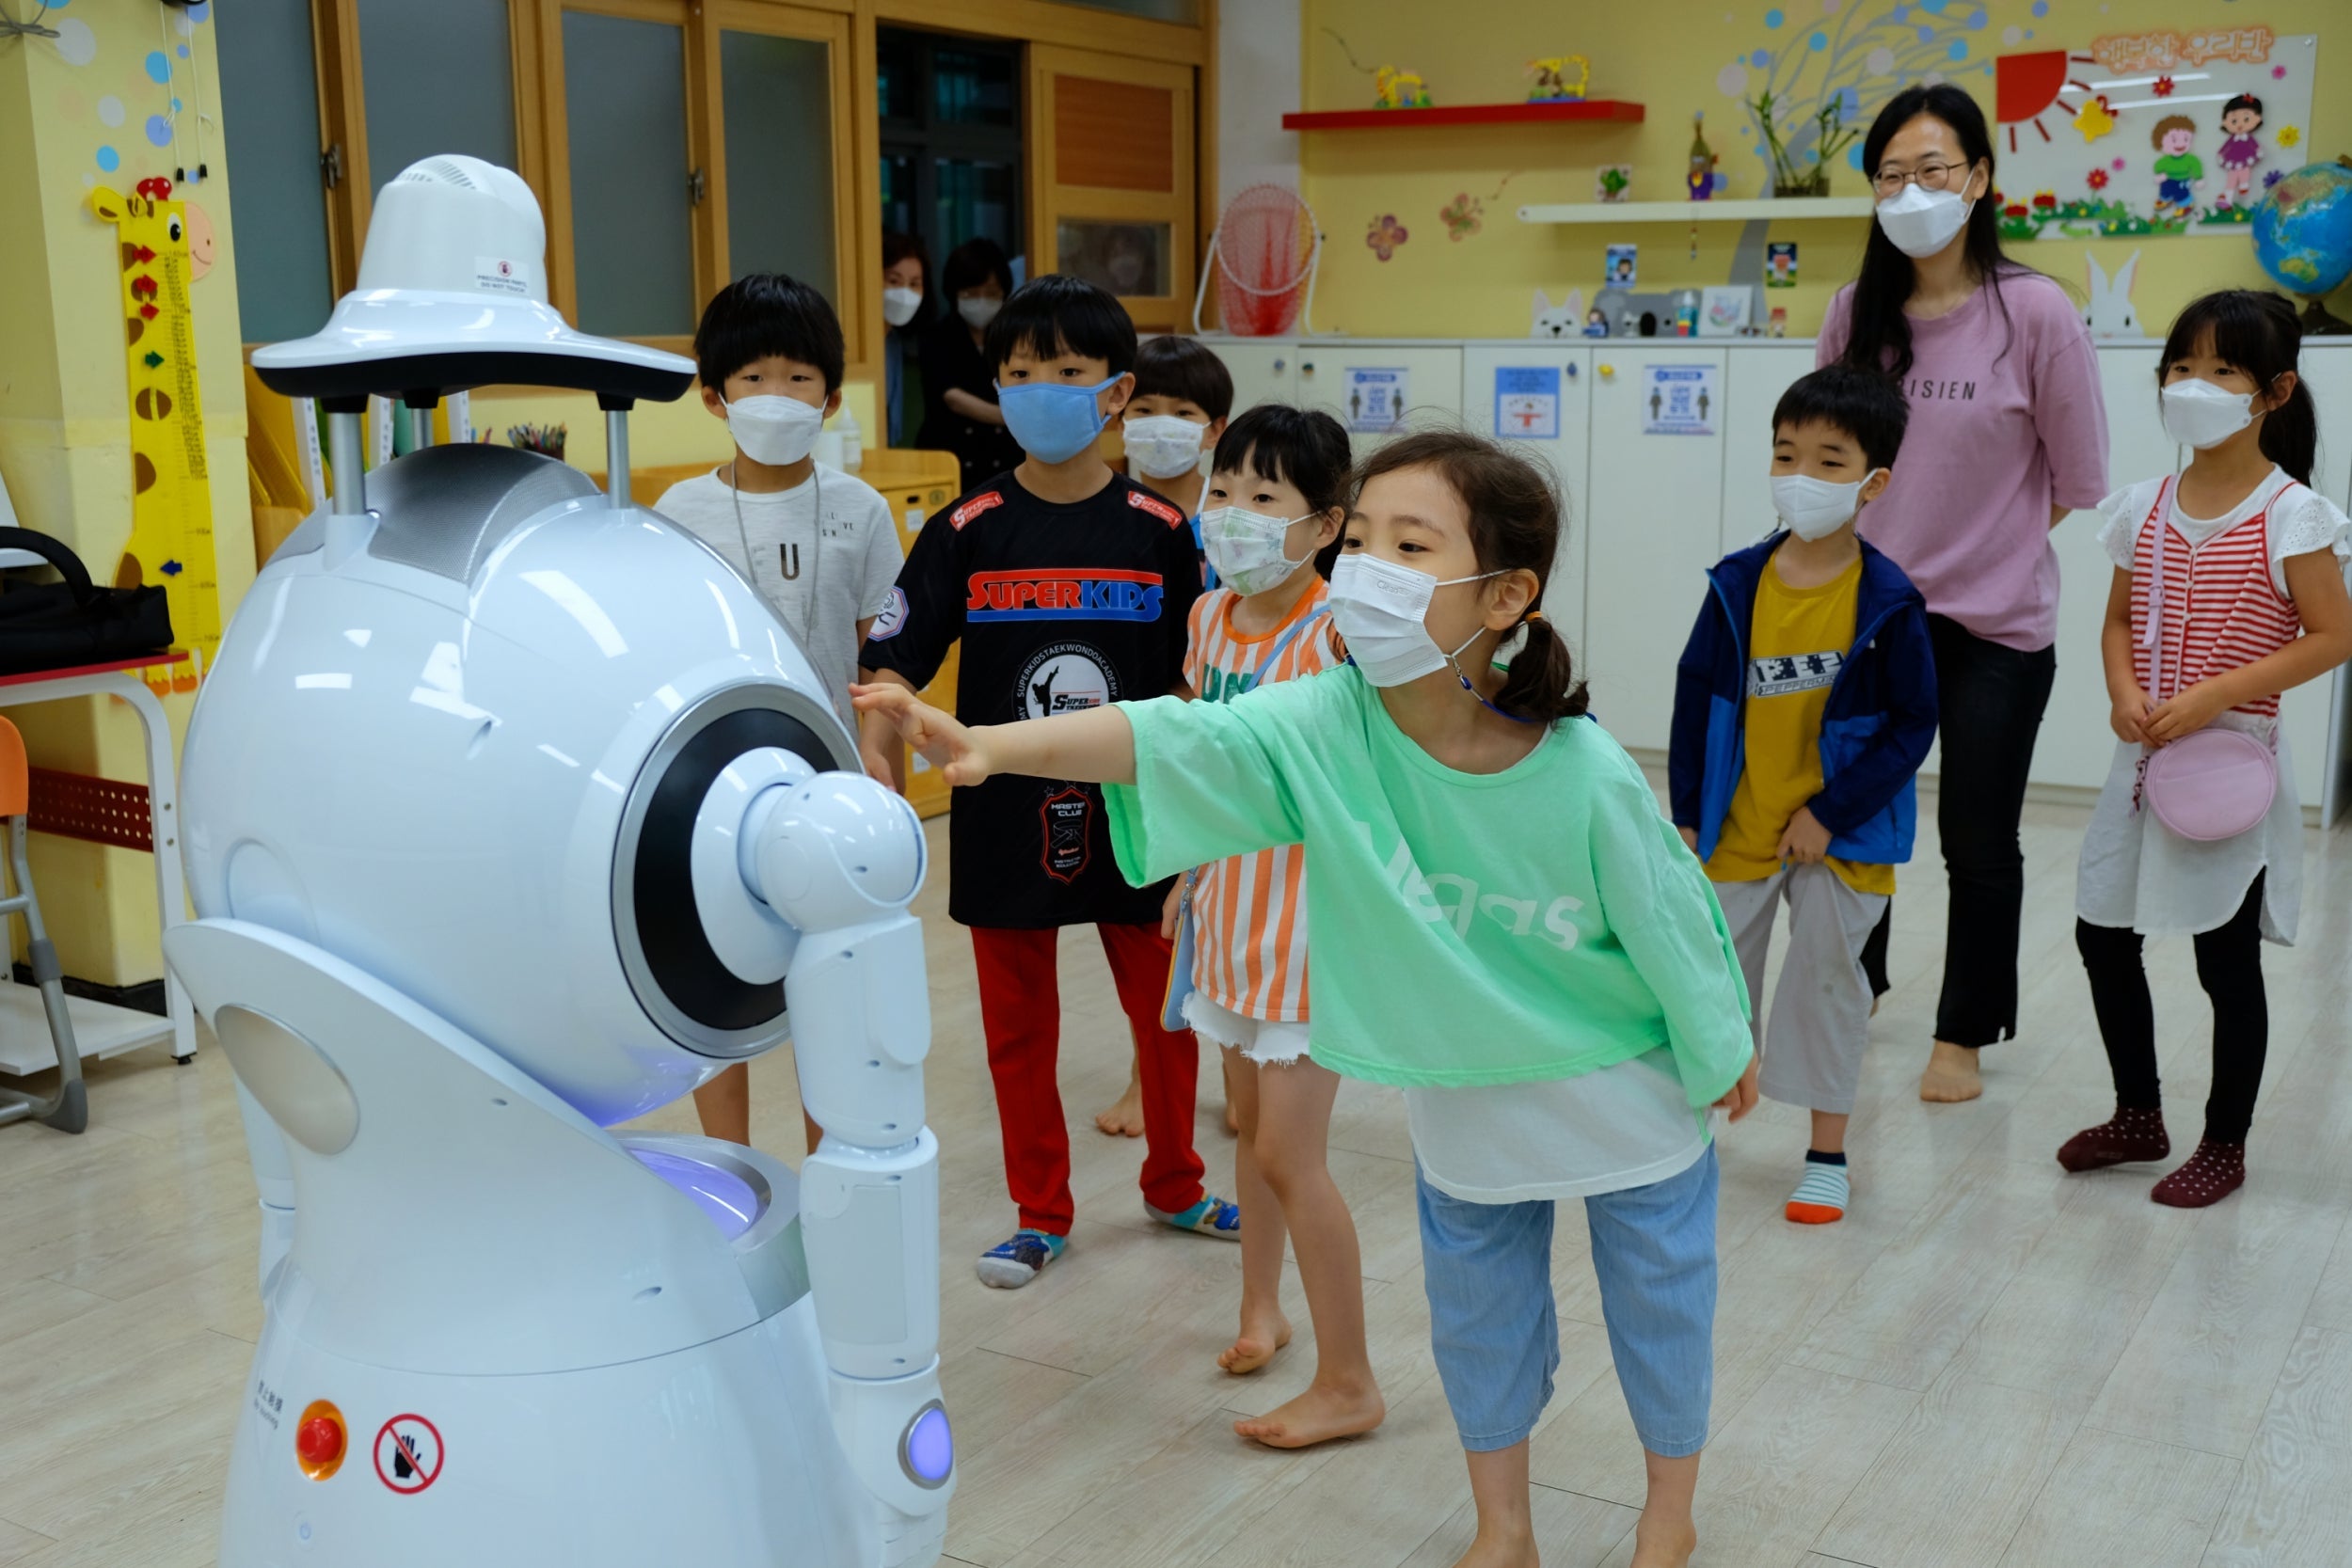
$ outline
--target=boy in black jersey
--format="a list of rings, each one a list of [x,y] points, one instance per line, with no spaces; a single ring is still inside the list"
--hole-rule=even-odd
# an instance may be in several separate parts
[[[1137,338],[1124,309],[1107,293],[1073,277],[1046,276],[1017,289],[990,325],[984,353],[996,369],[1001,411],[1025,460],[928,519],[860,661],[881,681],[918,689],[932,678],[951,643],[962,641],[956,711],[965,723],[1007,722],[1174,692],[1182,694],[1189,608],[1200,590],[1198,559],[1186,515],[1108,467],[1096,438],[1130,398]],[[977,1261],[983,1283],[1022,1286],[1061,1253],[1073,1221],[1068,1131],[1056,1081],[1059,1015],[1055,955],[1059,927],[1091,922],[1099,930],[1140,1061],[1147,1150],[1140,1181],[1148,1212],[1181,1228],[1238,1241],[1237,1207],[1204,1192],[1193,1135],[1198,1044],[1159,1022],[1172,950],[1159,928],[1168,884],[1130,889],[1113,863],[1099,786],[1003,776],[954,793],[950,825],[950,917],[972,929],[990,1064],[998,1101],[1009,1186],[1019,1211],[1018,1232]],[[887,755],[897,737],[888,721],[867,718],[864,741],[871,761]]]

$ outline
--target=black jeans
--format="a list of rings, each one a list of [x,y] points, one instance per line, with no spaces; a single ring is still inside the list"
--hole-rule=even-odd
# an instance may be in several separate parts
[[[2017,961],[2025,869],[2019,828],[2034,745],[2057,671],[2054,647],[2026,653],[1979,638],[1945,616],[1929,616],[1937,671],[1941,746],[1938,822],[1949,889],[1945,970],[1935,1031],[1936,1039],[1976,1049],[2015,1034],[2018,992]],[[1885,969],[1892,904],[1863,949],[1862,960],[1875,995],[1889,990]]]
[[[2266,1057],[2266,996],[2260,962],[2260,913],[2266,872],[2257,876],[2240,910],[2225,926],[2194,938],[2197,974],[2214,1007],[2212,1085],[2205,1111],[2205,1139],[2233,1144],[2246,1142]],[[2154,1110],[2161,1106],[2152,1002],[2142,960],[2142,937],[2133,930],[2097,927],[2078,920],[2077,945],[2085,962],[2095,1010],[2114,1076],[2119,1108]]]

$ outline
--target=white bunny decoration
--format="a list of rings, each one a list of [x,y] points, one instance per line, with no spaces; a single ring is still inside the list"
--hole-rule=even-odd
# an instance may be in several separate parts
[[[2140,252],[2135,251],[2111,280],[2090,252],[2085,252],[2090,273],[2090,299],[2082,317],[2094,339],[2141,339],[2146,337],[2130,296]]]
[[[1538,339],[1569,339],[1582,336],[1585,324],[1581,289],[1572,289],[1558,307],[1551,305],[1545,291],[1539,288],[1534,291],[1533,316],[1530,336]]]

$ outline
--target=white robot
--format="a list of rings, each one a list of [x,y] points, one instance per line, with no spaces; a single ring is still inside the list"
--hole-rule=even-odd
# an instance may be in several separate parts
[[[255,355],[263,380],[329,409],[335,495],[270,561],[234,618],[190,725],[182,775],[195,920],[170,932],[167,954],[234,1065],[263,1196],[266,1320],[235,1438],[219,1559],[229,1568],[697,1564],[697,1568],[898,1568],[937,1560],[956,1468],[937,1377],[937,1142],[923,1121],[929,1022],[920,925],[905,911],[924,875],[924,838],[905,803],[866,778],[808,662],[753,591],[704,547],[628,499],[625,409],[686,389],[688,360],[571,332],[545,302],[539,209],[513,172],[453,156],[414,166],[379,196],[358,285],[318,336]],[[485,381],[591,388],[609,411],[610,495],[558,461],[500,446],[428,446],[360,478],[358,415],[371,392],[418,406]],[[606,1131],[793,1037],[804,1101],[828,1135],[801,1171],[718,1140]]]

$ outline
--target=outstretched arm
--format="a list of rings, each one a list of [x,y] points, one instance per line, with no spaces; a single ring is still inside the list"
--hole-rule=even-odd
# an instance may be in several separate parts
[[[853,703],[862,715],[889,723],[914,748],[940,768],[950,786],[969,787],[999,773],[1090,783],[1133,784],[1136,780],[1134,731],[1124,713],[1113,705],[1000,725],[966,727],[947,714],[920,702],[912,690],[896,684],[852,685]]]

